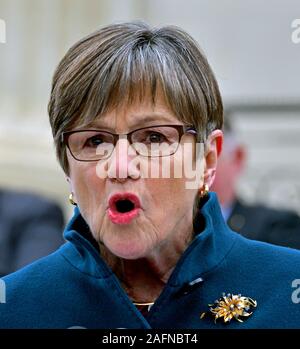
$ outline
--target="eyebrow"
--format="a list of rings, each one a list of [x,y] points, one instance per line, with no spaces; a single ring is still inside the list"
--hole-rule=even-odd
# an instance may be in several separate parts
[[[129,128],[129,130],[133,130],[139,127],[148,126],[153,126],[161,124],[172,125],[175,120],[174,118],[170,119],[171,118],[163,114],[160,113],[158,114],[134,115],[132,115],[135,120],[136,117],[137,121],[132,124]],[[104,124],[101,124],[101,116],[100,119],[96,120],[83,127],[94,127],[100,129],[114,130],[112,128]],[[182,122],[176,118],[177,122],[178,121],[177,125]],[[156,121],[156,123],[155,124],[152,122]],[[143,117],[143,119],[139,118]]]

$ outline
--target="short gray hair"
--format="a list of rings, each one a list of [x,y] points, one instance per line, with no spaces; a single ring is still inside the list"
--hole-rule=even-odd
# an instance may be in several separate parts
[[[180,28],[173,26],[154,28],[143,22],[131,22],[108,25],[82,39],[70,48],[59,64],[54,74],[50,99],[48,107],[49,117],[59,162],[67,174],[69,170],[65,147],[61,142],[61,134],[79,125],[88,124],[109,110],[124,103],[132,103],[138,98],[143,99],[149,92],[154,104],[158,86],[162,91],[169,107],[181,122],[195,126],[201,139],[205,140],[208,134],[215,129],[221,129],[223,124],[223,106],[217,82],[205,56],[194,39]]]

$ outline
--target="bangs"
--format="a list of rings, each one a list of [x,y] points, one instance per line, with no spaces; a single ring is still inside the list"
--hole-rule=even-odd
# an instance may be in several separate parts
[[[117,56],[112,58],[107,64],[104,71],[97,74],[92,84],[82,111],[82,123],[89,123],[102,116],[101,115],[121,106],[130,106],[135,103],[147,100],[155,104],[158,87],[162,91],[166,102],[170,104],[165,92],[167,83],[164,78],[163,68],[158,58],[150,47],[145,50],[138,48],[123,52]],[[105,77],[103,80],[103,74]]]
[[[191,122],[197,118],[197,125],[193,125],[199,129],[199,115],[201,115],[204,127],[206,119],[206,108],[202,108],[199,114],[199,107],[206,103],[205,97],[198,92],[192,82],[197,73],[182,59],[171,44],[168,50],[162,50],[159,46],[144,39],[121,47],[113,52],[108,49],[89,63],[90,67],[98,67],[94,71],[90,83],[82,85],[82,91],[76,90],[76,95],[84,96],[77,112],[69,119],[66,128],[88,125],[105,113],[121,106],[129,106],[137,102],[148,100],[155,104],[158,89],[161,92],[168,107],[180,121],[186,124],[196,124]],[[174,55],[178,57],[174,63]]]

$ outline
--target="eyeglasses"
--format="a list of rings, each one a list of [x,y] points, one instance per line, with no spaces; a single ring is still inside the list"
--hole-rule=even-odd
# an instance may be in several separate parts
[[[192,126],[184,125],[160,125],[158,126],[144,127],[132,131],[126,134],[116,134],[106,131],[93,129],[89,130],[79,130],[64,132],[62,135],[62,143],[66,145],[74,159],[87,162],[96,161],[108,158],[112,153],[119,139],[123,138],[128,139],[129,143],[137,154],[147,157],[160,157],[173,155],[177,150],[182,136],[186,133],[197,135],[196,129]]]

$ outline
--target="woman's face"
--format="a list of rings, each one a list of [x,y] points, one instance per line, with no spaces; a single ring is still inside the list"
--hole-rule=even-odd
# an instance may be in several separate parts
[[[175,169],[182,167],[183,161],[192,161],[195,165],[195,136],[185,133],[181,140],[181,145],[190,144],[183,150],[179,148],[176,153],[168,157],[168,161],[162,161],[163,158],[152,158],[138,156],[139,166],[134,165],[132,160],[135,155],[128,154],[129,142],[125,139],[119,140],[111,156],[107,159],[96,162],[82,162],[75,160],[67,150],[70,172],[69,179],[74,196],[83,217],[87,222],[94,237],[99,243],[103,243],[108,250],[116,256],[127,259],[135,259],[155,255],[162,248],[166,246],[180,246],[184,241],[188,241],[192,233],[192,220],[194,199],[203,183],[203,174],[205,162],[202,156],[198,170],[198,183],[191,189],[186,189],[186,183],[190,180],[182,169],[183,175],[175,175]],[[102,115],[88,128],[106,130],[113,133],[124,134],[139,128],[157,125],[178,125],[182,124],[167,106],[163,98],[159,94],[154,105],[150,98],[142,103],[138,102],[129,107],[124,106]],[[132,210],[128,212],[123,212],[121,199],[127,199],[132,202]],[[156,173],[160,173],[160,178],[151,178],[149,167]],[[107,168],[107,178],[101,174],[99,169]],[[170,167],[170,176],[165,175],[169,170],[165,167]]]

